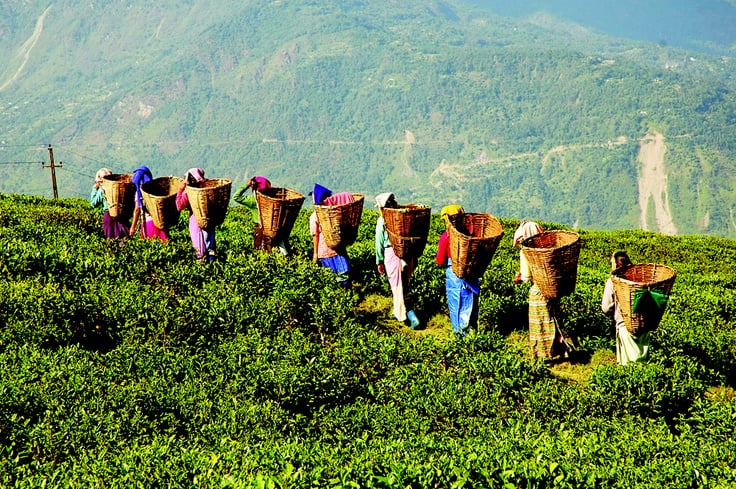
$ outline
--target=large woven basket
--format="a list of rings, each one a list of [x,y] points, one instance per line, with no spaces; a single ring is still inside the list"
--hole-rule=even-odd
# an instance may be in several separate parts
[[[431,218],[431,208],[425,205],[410,204],[389,208],[381,208],[381,210],[388,236],[395,254],[403,259],[418,258],[423,253],[427,240]]]
[[[163,230],[170,228],[178,223],[180,213],[176,205],[177,192],[184,180],[180,178],[171,176],[160,177],[147,181],[141,185],[141,192],[147,211],[151,216],[156,227]]]
[[[571,294],[575,289],[577,274],[577,266],[580,249],[580,242],[579,235],[573,231],[554,230],[541,233],[526,239],[522,243],[522,248],[530,267],[533,281],[539,288],[541,293],[548,299],[556,299]]]
[[[102,184],[103,190],[108,204],[110,216],[125,219],[129,219],[132,217],[135,205],[135,195],[136,191],[135,186],[132,182],[132,174],[111,174],[103,177]]]
[[[399,258],[404,259],[418,258],[422,255],[427,243],[427,236],[414,236],[416,237],[402,236],[398,235],[387,229],[387,233],[394,252]]]
[[[327,246],[334,249],[344,248],[354,243],[357,237],[359,227],[361,219],[364,200],[364,195],[357,193],[352,193],[354,202],[338,205],[324,206],[326,205],[313,205],[321,228],[321,233],[324,237]]]
[[[464,279],[479,278],[485,273],[503,235],[503,228],[497,218],[489,214],[479,213],[464,213],[452,217],[448,231],[449,237],[449,246],[453,272],[459,277]]]
[[[611,276],[618,305],[628,331],[635,335],[656,329],[661,321],[663,310],[657,313],[644,314],[632,312],[635,294],[640,290],[656,290],[665,294],[669,295],[674,284],[676,276],[675,270],[667,266],[659,264],[648,263],[634,265],[615,270]]]
[[[191,209],[199,226],[204,229],[220,225],[224,221],[229,204],[232,183],[231,180],[222,178],[215,178],[187,184],[186,191]]]
[[[288,238],[305,199],[305,196],[299,192],[287,188],[273,187],[265,190],[255,192],[260,220],[264,236],[271,238],[284,239]]]
[[[394,208],[381,208],[381,212],[385,223],[386,229],[398,236],[415,237],[427,236],[429,230],[431,218],[431,207],[424,205],[408,204],[410,205],[400,205]]]

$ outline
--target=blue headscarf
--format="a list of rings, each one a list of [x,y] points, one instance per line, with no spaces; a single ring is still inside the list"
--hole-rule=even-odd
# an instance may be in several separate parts
[[[135,184],[136,188],[136,205],[139,209],[143,207],[143,203],[141,189],[141,185],[146,182],[152,180],[152,174],[147,166],[140,166],[133,171],[131,181]]]
[[[315,184],[313,191],[309,193],[312,195],[314,200],[314,204],[321,205],[324,200],[328,197],[332,195],[332,191],[323,186],[319,184]]]

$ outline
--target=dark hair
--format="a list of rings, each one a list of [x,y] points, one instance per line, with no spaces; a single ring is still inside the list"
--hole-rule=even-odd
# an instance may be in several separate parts
[[[620,268],[625,266],[629,266],[633,264],[628,255],[625,251],[618,251],[613,254],[613,259],[616,265],[616,268]]]

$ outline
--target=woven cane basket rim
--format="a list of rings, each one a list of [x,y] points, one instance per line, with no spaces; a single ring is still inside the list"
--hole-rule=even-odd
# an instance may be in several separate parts
[[[414,258],[418,258],[422,255],[427,243],[427,236],[400,236],[387,229],[387,233],[394,252],[400,259]]]
[[[232,180],[225,178],[212,178],[189,184],[186,186],[186,190],[190,206],[199,227],[205,229],[217,226],[223,223],[228,209],[232,184]]]
[[[106,200],[108,204],[108,211],[111,217],[121,217],[125,219],[132,217],[135,201],[135,186],[132,181],[132,174],[127,173],[123,174],[112,174],[104,176],[102,180],[102,185]]]
[[[533,281],[539,288],[541,293],[548,299],[556,299],[571,294],[575,288],[577,276],[577,266],[581,244],[579,235],[573,231],[561,230],[549,230],[526,239],[521,244],[522,250],[529,264]]]
[[[383,217],[386,229],[399,236],[419,236],[428,234],[431,220],[431,207],[423,204],[407,204],[396,207],[386,208],[381,208],[381,213]]]
[[[146,209],[151,216],[156,227],[164,230],[169,228],[178,222],[180,213],[176,205],[176,198],[179,189],[184,180],[180,178],[172,176],[164,176],[155,178],[141,184],[141,192]]]
[[[271,238],[276,238],[285,239],[289,236],[303,204],[305,196],[299,192],[288,188],[278,187],[273,187],[265,190],[255,192],[260,222],[264,236]]]
[[[633,312],[634,296],[638,290],[651,290],[656,289],[665,293],[670,294],[676,278],[676,271],[672,268],[663,264],[649,263],[641,263],[618,269],[612,272],[611,277],[617,302],[626,327],[629,332],[635,335],[658,328],[661,317],[656,318],[646,317],[641,314]]]
[[[361,220],[364,201],[364,195],[359,193],[352,193],[354,201],[343,204],[326,206],[324,205],[314,205],[315,212],[319,221],[321,229],[321,233],[324,237],[326,245],[333,249],[346,247],[354,243],[357,238],[358,231]]]
[[[450,225],[448,230],[450,254],[453,272],[459,277],[465,279],[482,277],[489,265],[502,238],[504,231],[500,221],[492,215],[483,213],[464,213],[456,216],[450,220]],[[471,221],[473,225],[473,236],[462,231],[468,229],[467,221]]]

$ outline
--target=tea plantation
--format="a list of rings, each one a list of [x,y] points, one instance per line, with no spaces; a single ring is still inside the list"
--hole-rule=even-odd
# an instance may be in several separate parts
[[[373,234],[377,213],[366,208],[358,240],[348,251],[355,273],[353,290],[339,289],[331,273],[312,264],[307,205],[294,228],[291,257],[252,251],[251,220],[243,208],[233,207],[218,232],[218,261],[208,265],[196,262],[183,215],[169,243],[128,239],[122,247],[101,237],[101,215],[82,200],[0,195],[0,487],[141,487],[261,488],[354,487],[407,488],[736,487],[736,292],[736,241],[706,237],[671,237],[638,231],[580,232],[582,244],[576,293],[562,301],[564,324],[580,348],[574,361],[548,366],[531,358],[525,343],[527,287],[511,285],[519,254],[510,244],[516,221],[502,219],[506,234],[482,282],[479,330],[463,341],[453,339],[446,316],[443,273],[432,261],[442,224],[434,215],[429,243],[415,275],[414,299],[428,328],[416,332],[389,318],[389,284],[374,272]],[[613,326],[598,305],[609,270],[608,255],[625,248],[635,262],[664,263],[678,272],[669,307],[654,337],[649,362],[622,367],[615,364]]]

